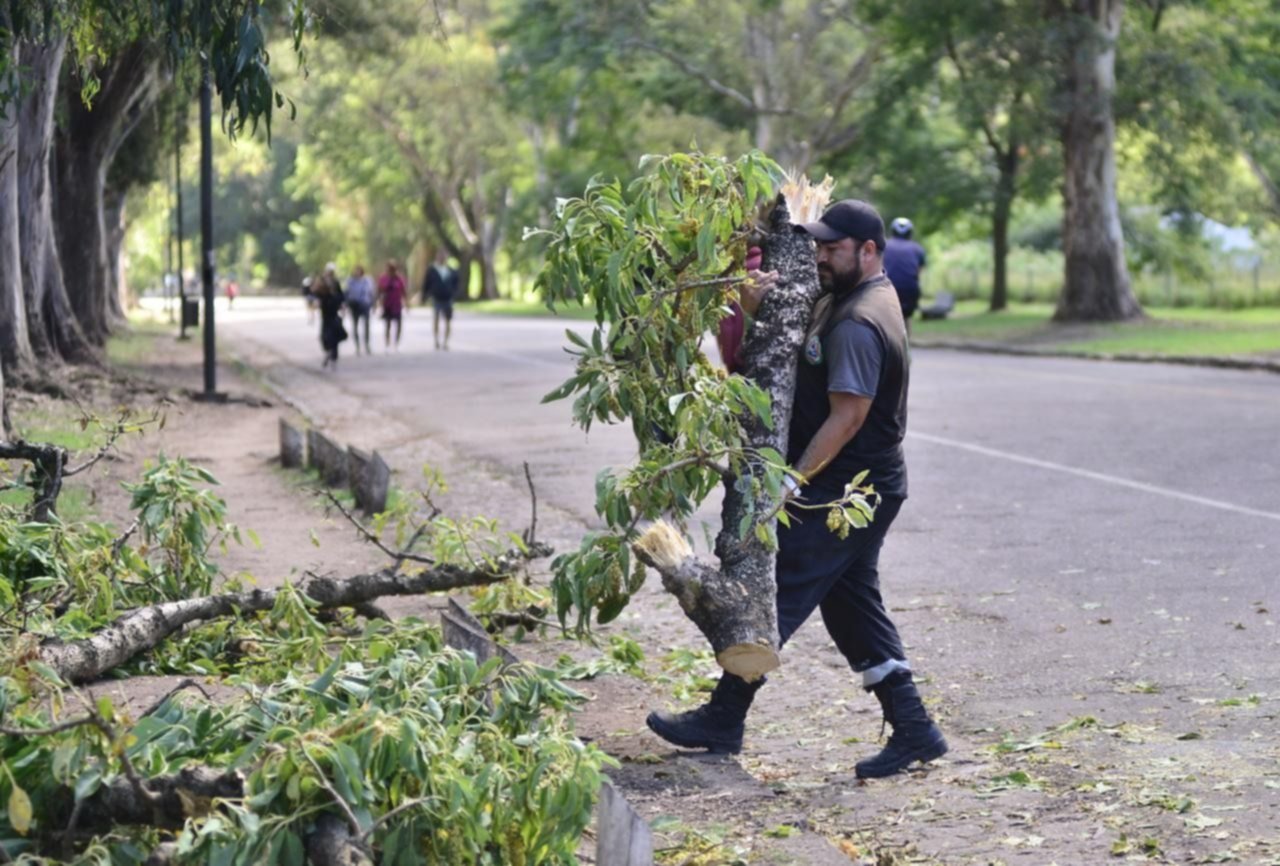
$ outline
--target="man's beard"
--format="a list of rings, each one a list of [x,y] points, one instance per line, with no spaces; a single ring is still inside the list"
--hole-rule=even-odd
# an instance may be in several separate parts
[[[820,287],[827,293],[842,294],[854,288],[862,282],[864,275],[860,260],[856,260],[852,269],[837,273],[833,271],[829,265],[823,265],[818,268]]]

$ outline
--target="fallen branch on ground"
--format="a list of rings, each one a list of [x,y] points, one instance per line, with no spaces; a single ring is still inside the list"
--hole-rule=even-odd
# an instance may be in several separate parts
[[[90,638],[67,643],[48,641],[39,646],[38,657],[69,683],[84,683],[97,678],[149,650],[185,626],[205,620],[271,610],[282,589],[223,594],[163,603],[130,611]],[[524,560],[549,554],[550,550],[541,544],[526,551],[513,550],[497,558],[491,565],[469,568],[443,564],[414,575],[388,570],[341,579],[318,576],[301,585],[298,590],[323,610],[344,607],[353,608],[386,596],[424,594],[498,582],[510,578]]]

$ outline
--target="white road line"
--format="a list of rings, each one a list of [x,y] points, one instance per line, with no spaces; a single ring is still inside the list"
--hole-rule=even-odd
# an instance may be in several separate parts
[[[934,435],[910,431],[907,437],[918,440],[1034,467],[1063,473],[1217,509],[1245,515],[1280,521],[1280,514],[1198,496],[1184,492],[1067,465],[1043,460]]]

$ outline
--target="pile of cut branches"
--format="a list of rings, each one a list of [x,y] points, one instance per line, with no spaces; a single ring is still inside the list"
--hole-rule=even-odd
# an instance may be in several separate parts
[[[0,795],[0,862],[221,863],[572,863],[608,758],[572,735],[568,711],[578,697],[549,671],[524,664],[503,668],[442,647],[438,627],[413,618],[392,622],[376,605],[377,598],[507,582],[547,550],[531,537],[499,533],[491,520],[457,521],[410,501],[358,529],[392,557],[386,569],[344,577],[317,575],[274,589],[248,589],[222,575],[212,553],[241,538],[207,472],[180,459],[159,459],[130,490],[137,519],[123,532],[102,523],[65,523],[57,517],[56,496],[67,454],[19,442],[0,457],[34,466],[8,473],[7,485],[32,489],[30,503],[0,505]],[[138,712],[77,688],[97,678],[142,674],[197,674],[150,707]]]

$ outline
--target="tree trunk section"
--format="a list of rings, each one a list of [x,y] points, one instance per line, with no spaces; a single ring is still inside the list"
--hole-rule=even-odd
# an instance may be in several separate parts
[[[1073,0],[1068,45],[1066,96],[1068,106],[1061,133],[1065,161],[1063,246],[1065,259],[1064,285],[1054,318],[1059,321],[1119,321],[1141,316],[1143,312],[1132,292],[1126,262],[1116,189],[1115,128],[1112,105],[1115,82],[1116,44],[1121,31],[1124,0]]]
[[[116,825],[146,826],[174,830],[182,828],[188,819],[200,815],[200,806],[210,804],[213,799],[237,799],[244,796],[244,779],[237,770],[222,771],[199,765],[191,765],[174,774],[141,779],[141,792],[126,776],[118,776],[103,784],[96,792],[85,799],[76,818],[76,831],[106,832]],[[68,788],[60,791],[47,815],[41,815],[41,823],[60,836],[75,808],[75,793]],[[62,838],[53,838],[45,849],[55,851]]]
[[[305,846],[308,861],[315,866],[372,866],[373,862],[368,853],[353,834],[346,822],[333,813],[323,813],[317,818],[314,830],[307,835]]]
[[[994,312],[1006,309],[1008,304],[1008,273],[1009,229],[1012,205],[1016,192],[1017,155],[1015,143],[1010,142],[1008,153],[999,157],[1000,172],[993,209],[992,224],[993,281],[989,310]]]
[[[22,257],[19,198],[20,130],[18,105],[9,106],[6,116],[0,117],[0,361],[11,383],[32,368],[34,360],[29,338],[21,265]],[[0,89],[9,90],[17,82],[19,58],[18,41],[13,40],[9,49],[9,57],[0,65],[10,70],[0,77]],[[8,10],[0,10],[0,30],[9,30]]]
[[[32,349],[38,358],[59,358],[78,362],[92,360],[94,356],[72,313],[63,280],[53,216],[51,176],[55,108],[57,103],[59,76],[66,47],[65,33],[46,44],[25,44],[22,49],[22,63],[29,71],[30,89],[21,104],[20,125],[19,209],[22,215],[20,234],[24,297]]]
[[[749,515],[754,523],[778,506],[763,489],[753,498],[750,485],[726,480],[720,532],[714,544],[720,570],[696,559],[680,535],[659,523],[636,544],[637,556],[660,572],[664,586],[676,597],[684,611],[708,639],[722,668],[751,682],[779,665],[777,616],[776,552],[767,548],[750,532],[745,540],[738,537],[738,528]],[[762,244],[764,269],[779,272],[779,283],[766,295],[739,352],[742,374],[768,393],[771,399],[772,429],[753,416],[744,419],[749,445],[755,449],[771,448],[786,455],[800,353],[814,306],[820,292],[813,247],[807,235],[793,231],[787,208],[780,198],[771,215],[768,234]],[[744,476],[763,476],[763,465],[749,461]]]
[[[126,317],[126,309],[131,306],[123,268],[122,251],[126,227],[125,212],[127,197],[126,191],[108,187],[104,199],[104,223],[106,231],[105,242],[107,266],[106,274],[108,281],[104,294],[109,316],[113,321],[123,321]]]
[[[145,45],[136,43],[121,51],[100,77],[102,85],[91,109],[84,105],[74,78],[64,87],[66,124],[58,144],[57,230],[67,292],[77,320],[87,339],[95,346],[102,346],[123,314],[115,292],[117,281],[111,270],[110,233],[107,194],[107,172],[119,148],[142,117],[149,100],[155,70]]]

